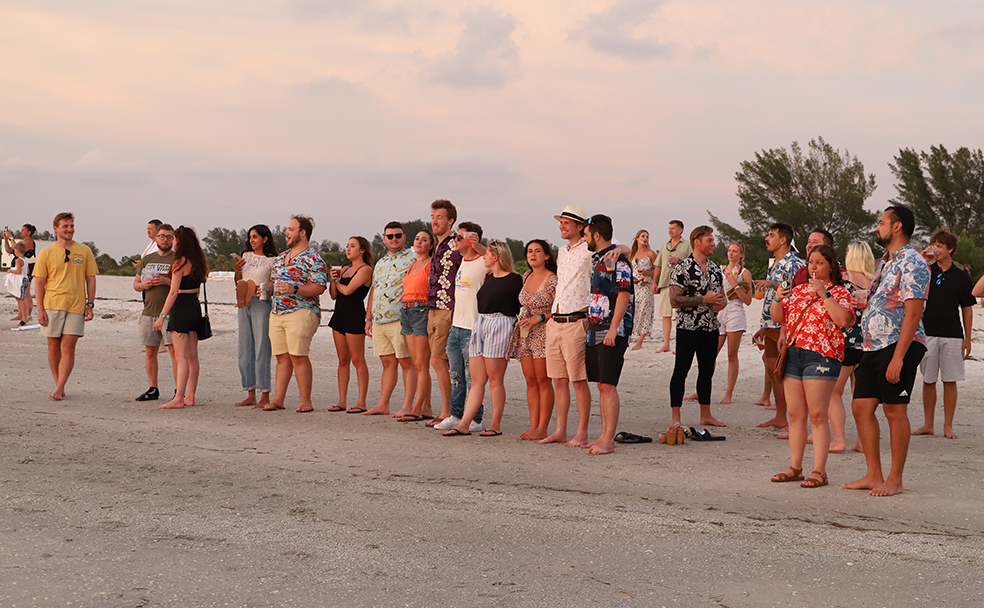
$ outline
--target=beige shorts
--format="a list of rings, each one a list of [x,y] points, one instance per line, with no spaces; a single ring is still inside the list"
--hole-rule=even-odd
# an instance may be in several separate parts
[[[660,293],[658,295],[658,304],[657,317],[673,317],[673,311],[670,300],[670,289],[668,285],[667,287],[660,289]]]
[[[452,323],[453,315],[452,311],[437,309],[431,309],[428,315],[427,334],[428,332],[430,350],[432,358],[448,359],[446,347],[449,334]]]
[[[401,335],[401,323],[399,321],[382,324],[372,324],[372,344],[374,355],[379,356],[391,355],[395,354],[397,359],[404,359],[410,357],[410,352],[406,342],[405,336]]]
[[[150,347],[160,347],[163,341],[163,346],[170,346],[172,343],[171,333],[167,331],[167,320],[165,320],[161,332],[155,331],[153,325],[158,317],[144,316],[140,317],[139,327],[142,345]]]
[[[585,363],[585,341],[587,333],[587,318],[569,323],[558,323],[552,319],[547,322],[545,343],[547,375],[551,378],[566,378],[571,381],[587,380],[587,373]]]
[[[64,335],[72,335],[80,337],[84,335],[84,315],[60,310],[46,310],[48,318],[48,326],[40,328],[42,335],[47,338],[60,338]]]
[[[270,314],[269,333],[273,355],[289,354],[295,356],[308,356],[312,339],[318,329],[320,322],[319,317],[310,308],[303,308],[283,315]]]
[[[943,382],[957,382],[965,380],[965,362],[963,356],[963,339],[958,338],[927,336],[926,341],[927,350],[921,362],[920,367],[924,383],[934,384],[939,380]]]

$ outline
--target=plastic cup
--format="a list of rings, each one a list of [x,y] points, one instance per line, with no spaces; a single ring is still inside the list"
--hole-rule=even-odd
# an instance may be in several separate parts
[[[864,309],[867,305],[867,301],[869,297],[869,290],[857,290],[853,292],[855,303],[855,307],[859,309]]]
[[[521,325],[520,330],[520,334],[521,338],[527,338],[529,334],[529,328]]]
[[[764,291],[760,290],[756,290],[755,293],[755,299],[760,300],[764,299]]]

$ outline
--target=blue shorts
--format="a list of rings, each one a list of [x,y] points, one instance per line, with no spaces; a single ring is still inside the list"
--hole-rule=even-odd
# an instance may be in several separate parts
[[[428,336],[427,330],[429,311],[428,305],[424,301],[421,305],[408,308],[403,308],[401,312],[401,335]]]
[[[822,355],[813,351],[793,346],[788,349],[784,377],[799,381],[806,380],[826,380],[835,381],[839,376],[842,363],[836,359]]]

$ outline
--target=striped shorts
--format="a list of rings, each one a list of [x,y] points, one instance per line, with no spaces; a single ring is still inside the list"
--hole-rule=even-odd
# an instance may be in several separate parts
[[[508,357],[509,348],[515,324],[517,320],[516,317],[506,316],[499,313],[481,314],[473,327],[469,345],[469,357],[478,357],[504,359]]]

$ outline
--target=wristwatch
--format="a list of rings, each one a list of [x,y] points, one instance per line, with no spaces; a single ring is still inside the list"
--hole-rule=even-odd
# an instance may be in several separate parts
[[[832,297],[829,291],[825,291],[824,298],[824,299],[828,299]]]
[[[293,294],[295,294],[295,296],[298,292],[298,287],[297,285],[293,285]]]

